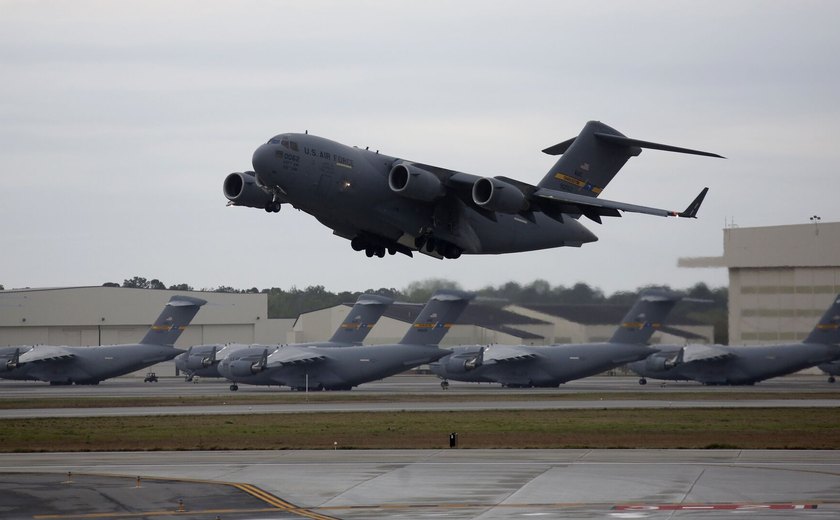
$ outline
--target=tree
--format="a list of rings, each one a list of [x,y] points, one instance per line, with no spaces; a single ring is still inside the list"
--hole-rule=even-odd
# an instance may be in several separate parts
[[[426,302],[437,289],[451,289],[460,290],[461,288],[457,282],[451,280],[440,278],[432,278],[424,280],[410,283],[402,292],[407,300],[417,302]]]
[[[102,285],[104,287],[119,287],[121,286],[117,283],[111,282],[107,282]]]
[[[149,281],[143,277],[136,276],[132,278],[124,280],[123,284],[122,286],[126,288],[149,288]]]
[[[170,286],[168,290],[185,291],[194,291],[193,287],[185,283],[180,283],[182,284],[175,284]]]
[[[166,289],[166,285],[161,282],[161,281],[157,279],[153,279],[149,281],[149,287],[150,289],[161,290]]]

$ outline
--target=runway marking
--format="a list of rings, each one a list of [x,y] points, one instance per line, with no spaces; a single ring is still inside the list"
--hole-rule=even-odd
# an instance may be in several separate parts
[[[143,480],[152,481],[164,481],[219,485],[233,487],[258,499],[272,506],[271,508],[242,509],[223,509],[189,510],[188,514],[212,514],[233,513],[276,512],[280,511],[315,520],[339,520],[335,518],[314,512],[302,507],[297,506],[251,484],[199,479],[145,476]],[[110,513],[33,515],[33,519],[44,520],[61,520],[111,518],[127,518],[151,516],[173,516],[173,510],[130,513],[108,512]],[[74,476],[91,476],[128,479],[133,478],[126,475],[103,473],[85,473],[73,472]]]

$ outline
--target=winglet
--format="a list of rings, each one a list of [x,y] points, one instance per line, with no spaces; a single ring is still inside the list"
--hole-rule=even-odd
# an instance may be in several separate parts
[[[709,188],[705,187],[700,193],[689,205],[686,210],[677,214],[677,216],[685,218],[696,218],[697,213],[707,193]]]

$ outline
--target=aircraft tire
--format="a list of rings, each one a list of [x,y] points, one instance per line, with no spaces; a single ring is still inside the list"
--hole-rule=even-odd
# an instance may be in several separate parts
[[[375,253],[377,257],[382,258],[384,257],[386,252],[384,247],[377,247]]]
[[[368,246],[365,250],[365,253],[368,258],[370,258],[374,256],[374,252],[373,248],[369,247]]]
[[[238,385],[236,384],[231,384],[229,388],[230,388],[231,391],[238,391]]]
[[[351,239],[351,246],[353,250],[357,251],[361,251],[365,249],[366,247],[364,241],[358,237]]]
[[[829,376],[828,381],[828,383],[835,383],[836,380],[834,376]]]
[[[640,378],[639,380],[639,384],[642,385],[646,385],[647,383],[647,382],[646,378]]]

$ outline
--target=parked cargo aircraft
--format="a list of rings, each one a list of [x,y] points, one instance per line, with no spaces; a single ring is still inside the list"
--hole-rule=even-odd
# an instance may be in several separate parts
[[[160,362],[172,359],[183,351],[172,347],[206,300],[185,296],[173,296],[140,343],[102,346],[54,346],[42,345],[16,349],[0,370],[0,378],[7,379],[47,381],[51,384],[97,384],[101,381],[145,368]]]
[[[668,348],[660,347],[661,351],[645,359],[627,365],[641,377],[640,384],[646,384],[646,378],[672,380],[691,380],[710,385],[746,385],[792,373],[840,358],[840,295],[838,295],[808,337],[802,343],[786,344],[738,346],[714,345],[690,345]]]
[[[237,390],[239,384],[288,386],[300,390],[312,389],[321,390],[348,390],[363,383],[378,380],[436,360],[450,352],[437,346],[474,296],[468,293],[451,290],[439,290],[430,299],[421,311],[412,326],[399,343],[386,345],[341,347],[309,345],[285,345],[273,351],[265,349],[257,360],[251,357],[238,359],[234,356],[226,358],[219,366],[219,372],[231,381],[231,390]]]
[[[271,352],[279,348],[280,344],[268,345],[236,344],[210,344],[194,346],[175,358],[176,368],[186,375],[186,381],[191,381],[195,376],[221,378],[218,368],[219,363],[229,356],[236,355],[237,359],[253,358],[257,361],[262,355],[263,351],[267,349]],[[342,346],[361,345],[364,340],[382,315],[393,302],[393,298],[372,294],[361,294],[351,310],[330,339],[326,342],[306,344],[305,346]]]
[[[472,382],[496,382],[508,387],[555,387],[565,382],[594,375],[646,357],[655,352],[647,343],[654,332],[662,329],[662,323],[681,296],[673,292],[659,289],[650,289],[643,292],[627,314],[610,340],[606,342],[577,344],[558,344],[546,346],[506,345],[476,346],[461,346],[453,348],[453,353],[430,365],[431,371],[444,380],[442,385],[445,389],[449,380]]]
[[[222,185],[230,205],[247,206],[277,212],[285,202],[312,215],[336,234],[349,240],[353,249],[378,257],[399,252],[411,256],[414,250],[435,257],[456,258],[463,254],[501,254],[566,246],[579,247],[598,238],[578,221],[581,215],[599,223],[604,216],[621,216],[621,211],[663,216],[695,217],[708,189],[704,188],[684,211],[672,211],[597,198],[629,158],[639,155],[644,148],[715,157],[720,155],[633,139],[602,123],[591,120],[576,137],[542,150],[549,155],[563,155],[536,186],[506,177],[481,177],[352,147],[312,135],[289,133],[275,136],[256,150],[252,159],[253,171],[229,174]]]

